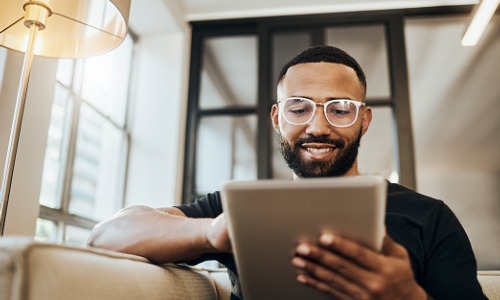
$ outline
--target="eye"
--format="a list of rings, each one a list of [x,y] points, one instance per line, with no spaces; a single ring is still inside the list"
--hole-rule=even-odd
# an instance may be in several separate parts
[[[308,102],[300,100],[291,100],[286,103],[286,109],[287,113],[293,114],[299,116],[297,115],[302,115],[309,114],[313,111],[313,106],[308,103]]]
[[[288,109],[288,112],[293,114],[298,115],[309,114],[311,112],[310,108],[302,106],[298,106],[296,107],[292,107]]]
[[[335,115],[346,115],[350,113],[349,111],[345,110],[337,109],[333,109],[335,110],[330,110],[330,112],[328,113]]]
[[[327,108],[327,114],[331,116],[337,118],[345,117],[350,115],[355,111],[352,103],[344,102],[346,101],[343,101],[339,102],[332,102]]]

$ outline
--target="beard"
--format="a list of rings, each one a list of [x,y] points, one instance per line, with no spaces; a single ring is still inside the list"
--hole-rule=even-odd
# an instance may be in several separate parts
[[[318,137],[311,137],[298,139],[293,146],[286,142],[281,134],[278,134],[279,149],[281,153],[288,165],[298,177],[302,178],[325,177],[335,177],[345,175],[353,166],[358,154],[362,133],[360,129],[357,139],[356,139],[351,143],[346,144],[342,139],[330,139],[324,136]],[[338,150],[337,156],[332,161],[305,161],[300,153],[301,145],[305,143],[324,143],[334,145]]]

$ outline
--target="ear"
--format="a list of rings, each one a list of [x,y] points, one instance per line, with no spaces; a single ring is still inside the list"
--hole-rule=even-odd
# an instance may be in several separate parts
[[[272,122],[274,130],[275,128],[276,133],[278,133],[280,132],[279,125],[279,108],[278,104],[273,104],[270,115]]]
[[[368,107],[368,106],[364,108],[362,114],[362,135],[364,135],[367,131],[369,127],[372,120],[372,111],[371,107]]]

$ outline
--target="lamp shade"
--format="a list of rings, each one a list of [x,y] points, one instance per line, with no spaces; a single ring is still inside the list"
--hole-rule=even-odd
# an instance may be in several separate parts
[[[19,52],[26,52],[28,47],[28,40],[27,29],[25,25],[25,7],[32,4],[49,8],[49,12],[42,30],[38,34],[33,51],[35,55],[47,57],[64,58],[78,58],[101,54],[118,46],[123,40],[127,33],[127,26],[130,7],[130,0],[30,0],[26,1],[20,0],[1,0],[0,9],[0,45]]]

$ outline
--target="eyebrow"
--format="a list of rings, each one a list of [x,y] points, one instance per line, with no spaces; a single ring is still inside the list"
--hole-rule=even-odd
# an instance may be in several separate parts
[[[325,100],[325,102],[332,100],[346,99],[349,100],[356,101],[360,101],[358,100],[353,99],[350,97],[327,97]],[[305,98],[313,101],[315,100],[311,97],[305,96],[290,96],[287,98],[291,98],[295,97],[300,98]]]

